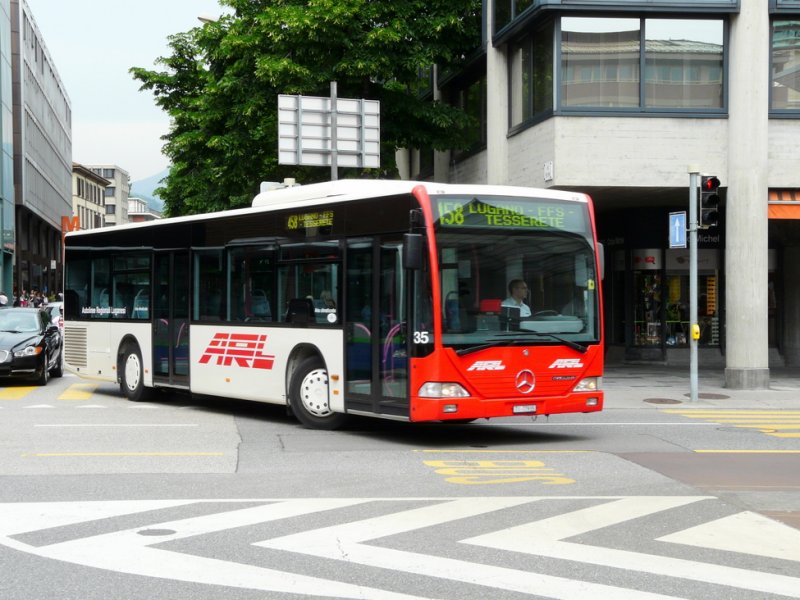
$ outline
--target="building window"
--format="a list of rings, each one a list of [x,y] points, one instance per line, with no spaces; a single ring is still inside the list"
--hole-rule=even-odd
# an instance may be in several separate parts
[[[517,125],[553,111],[553,82],[554,22],[550,22],[511,46],[509,66],[510,70],[509,78],[511,89],[511,126]]]
[[[639,99],[640,19],[571,18],[561,18],[561,55],[562,61],[561,84],[561,107],[600,107],[604,108],[639,107]],[[618,76],[623,71],[630,72],[630,78],[624,80]]]
[[[724,22],[719,19],[654,19],[562,17],[561,22],[561,36],[560,109],[602,109],[660,111],[719,111],[724,108]],[[642,65],[644,69],[644,78],[640,77]]]
[[[452,93],[453,103],[471,117],[471,125],[463,132],[467,142],[467,149],[454,151],[455,158],[463,158],[484,148],[486,144],[486,130],[487,118],[486,79],[485,75],[481,75],[479,79],[475,79],[461,87],[453,89]]]
[[[771,54],[771,86],[770,109],[777,111],[795,111],[800,110],[800,19],[790,21],[774,21],[772,25]]]
[[[722,83],[723,65],[723,23],[718,20],[646,19],[645,24],[645,107],[675,109],[718,109],[723,107],[723,87]]]
[[[115,176],[115,169],[111,168],[104,168],[103,171],[102,176],[107,179],[113,179]]]
[[[105,190],[105,197],[114,197],[115,193],[115,187],[106,187]]]

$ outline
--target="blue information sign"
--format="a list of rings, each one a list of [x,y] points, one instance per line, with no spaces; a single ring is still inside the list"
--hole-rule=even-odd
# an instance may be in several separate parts
[[[669,213],[669,248],[687,248],[687,242],[686,211],[681,212],[673,212]]]

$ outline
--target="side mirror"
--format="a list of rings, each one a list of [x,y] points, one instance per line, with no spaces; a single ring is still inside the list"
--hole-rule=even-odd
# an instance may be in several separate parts
[[[420,270],[423,266],[424,237],[421,234],[407,233],[403,237],[403,243],[402,256],[403,266],[405,269]]]

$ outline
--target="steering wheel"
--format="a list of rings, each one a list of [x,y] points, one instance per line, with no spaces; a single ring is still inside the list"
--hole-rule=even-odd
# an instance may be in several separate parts
[[[538,316],[542,316],[559,315],[558,311],[550,309],[539,311],[533,314],[534,317]]]

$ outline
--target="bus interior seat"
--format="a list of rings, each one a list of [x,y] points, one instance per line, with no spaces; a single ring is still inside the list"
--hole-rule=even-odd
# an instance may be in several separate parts
[[[269,303],[265,291],[260,289],[255,289],[252,294],[252,301],[251,305],[253,316],[257,318],[267,319],[271,318],[271,312]]]
[[[286,321],[293,323],[310,323],[315,321],[314,316],[314,310],[313,301],[308,298],[293,298],[289,300],[287,313],[286,316]]]

